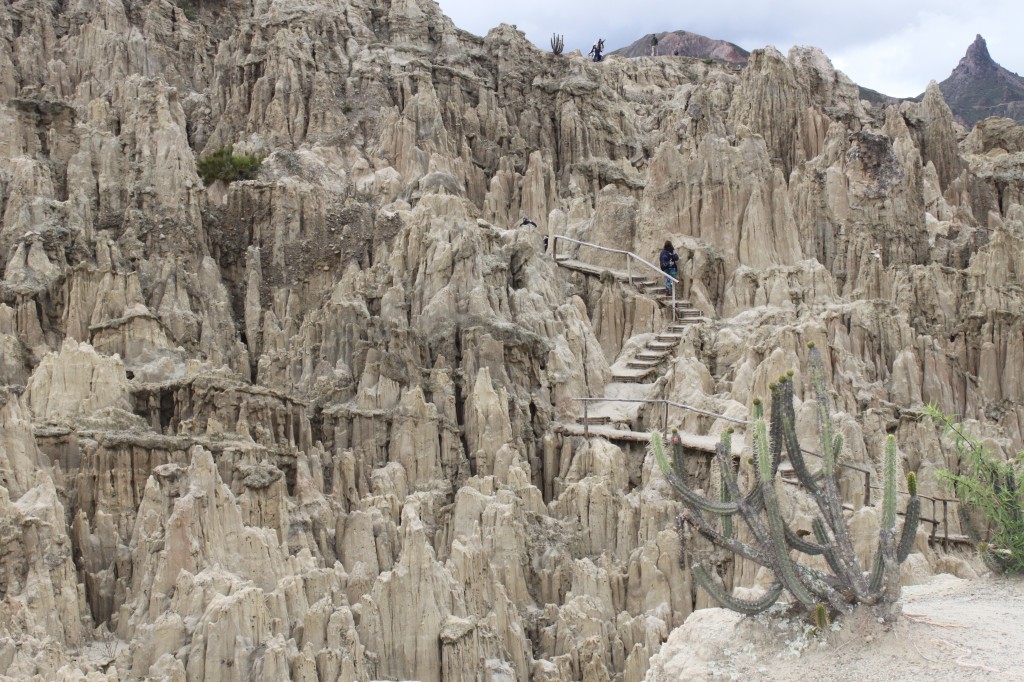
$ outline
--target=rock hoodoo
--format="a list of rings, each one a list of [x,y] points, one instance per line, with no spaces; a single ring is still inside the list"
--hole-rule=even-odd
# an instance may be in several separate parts
[[[815,428],[805,375],[807,341],[821,349],[850,463],[877,472],[873,456],[890,433],[923,495],[943,496],[933,472],[956,462],[920,414],[925,402],[964,416],[1006,453],[1024,444],[1024,261],[1024,152],[1018,125],[989,118],[967,135],[934,87],[921,102],[874,109],[818,49],[756,50],[743,71],[697,59],[656,60],[545,55],[510,25],[477,37],[455,28],[432,1],[133,0],[84,4],[23,0],[0,9],[0,676],[40,679],[641,680],[668,633],[707,601],[678,563],[677,502],[637,434],[669,424],[687,431],[691,484],[706,487],[711,473],[705,445],[749,411],[775,377],[793,367],[800,434]],[[655,294],[664,279],[623,256],[559,240],[560,252],[596,271],[564,268],[551,252],[556,234],[653,260],[666,238],[676,244],[688,321]],[[222,148],[262,160],[253,180],[202,182],[196,162]],[[630,398],[657,401],[603,412],[606,423],[582,426],[580,398]],[[863,479],[850,475],[841,489],[871,537]],[[742,591],[760,579],[742,563],[723,578]],[[917,546],[922,572],[940,556],[922,533]],[[614,380],[629,364],[646,368],[639,384]],[[794,528],[808,515],[796,503],[788,509]]]

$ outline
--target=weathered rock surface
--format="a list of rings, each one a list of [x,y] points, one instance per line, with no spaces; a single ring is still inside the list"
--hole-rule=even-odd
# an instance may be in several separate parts
[[[63,3],[25,0],[0,6],[0,379],[0,676],[43,679],[640,680],[668,633],[707,601],[679,565],[673,493],[640,447],[559,434],[554,425],[576,420],[579,397],[604,395],[615,357],[667,323],[666,309],[632,286],[559,268],[545,251],[545,237],[558,234],[654,258],[665,238],[679,246],[683,293],[713,322],[689,329],[652,394],[739,419],[787,368],[797,370],[800,434],[814,437],[805,343],[822,347],[850,462],[871,469],[889,432],[926,494],[943,494],[932,474],[956,459],[920,416],[924,402],[964,416],[1005,453],[1024,444],[1023,158],[1020,127],[992,118],[965,137],[935,88],[920,103],[873,110],[818,49],[756,50],[743,73],[695,59],[590,61],[540,53],[513,27],[502,25],[482,39],[457,30],[432,1]],[[202,183],[195,162],[223,145],[264,157],[255,180]],[[728,422],[674,411],[670,421],[693,433],[719,435]],[[869,536],[874,509],[863,508],[863,479],[844,475],[842,486]],[[622,256],[560,244],[565,253],[605,268],[624,268]],[[950,563],[922,543],[909,580]],[[754,568],[739,561],[731,577],[737,590],[759,584]],[[694,454],[691,473],[702,487],[710,474],[706,459]],[[648,409],[635,428],[661,427],[661,416]],[[798,527],[807,512],[796,499],[788,509]]]

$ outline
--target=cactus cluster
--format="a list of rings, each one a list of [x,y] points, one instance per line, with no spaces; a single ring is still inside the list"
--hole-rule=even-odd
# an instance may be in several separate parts
[[[554,55],[558,56],[562,54],[564,47],[564,36],[557,34],[553,34],[550,41],[551,48]]]
[[[886,615],[899,596],[900,565],[911,551],[920,516],[920,502],[913,473],[907,479],[910,496],[902,530],[897,532],[897,476],[900,469],[894,437],[890,436],[885,446],[882,518],[877,548],[870,570],[864,571],[855,552],[843,510],[837,475],[843,440],[833,429],[820,354],[812,347],[809,357],[817,400],[822,462],[820,469],[812,470],[796,436],[792,372],[771,385],[771,404],[767,422],[761,402],[755,402],[753,432],[753,482],[749,491],[741,490],[733,463],[731,431],[727,431],[717,445],[715,457],[720,478],[715,501],[694,491],[686,483],[682,444],[677,431],[670,436],[671,462],[666,453],[661,433],[653,432],[651,443],[656,459],[685,507],[679,516],[679,530],[685,553],[685,535],[688,525],[720,549],[737,554],[771,570],[776,580],[761,598],[753,601],[734,597],[713,580],[708,566],[692,555],[691,568],[696,581],[721,605],[744,614],[756,614],[775,604],[784,589],[791,594],[798,608],[819,624],[826,621],[825,612],[847,612],[856,604],[876,605]],[[814,541],[799,536],[784,520],[775,483],[784,450],[802,487],[814,499],[818,513],[812,524]],[[800,555],[823,557],[829,570],[814,568],[794,559]],[[748,529],[743,540],[737,537],[732,526],[738,517]]]

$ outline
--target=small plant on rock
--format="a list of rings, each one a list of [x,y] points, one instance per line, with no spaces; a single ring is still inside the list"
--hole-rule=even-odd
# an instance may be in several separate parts
[[[785,589],[794,597],[796,607],[811,621],[824,628],[830,613],[850,612],[856,604],[874,605],[887,618],[899,595],[900,566],[911,550],[919,522],[920,506],[913,472],[907,478],[910,497],[902,530],[897,529],[897,474],[899,467],[895,439],[890,435],[885,446],[883,507],[877,550],[869,570],[864,570],[855,551],[845,517],[837,477],[844,439],[833,428],[820,355],[811,343],[810,363],[817,400],[822,467],[812,471],[796,436],[792,372],[771,386],[770,416],[766,422],[760,402],[755,402],[755,422],[753,426],[754,480],[750,490],[741,490],[733,464],[731,431],[727,431],[717,445],[715,456],[721,480],[716,501],[687,487],[681,439],[676,431],[671,437],[672,459],[668,459],[660,433],[652,433],[652,448],[657,461],[685,506],[679,517],[679,533],[685,549],[685,528],[690,526],[719,549],[741,556],[771,570],[776,580],[759,600],[747,600],[734,597],[713,580],[708,567],[690,553],[693,574],[698,583],[723,606],[751,616],[774,605]],[[791,529],[783,517],[776,482],[784,449],[802,488],[814,500],[818,513],[812,524],[814,540],[806,539]],[[814,568],[796,560],[801,555],[823,557],[829,570]],[[734,533],[733,522],[740,518],[748,530],[747,539],[739,539]]]
[[[186,18],[190,21],[196,20],[198,16],[198,11],[196,6],[192,0],[179,0],[177,4]]]
[[[248,154],[233,154],[231,147],[224,146],[197,161],[197,172],[207,187],[218,179],[228,183],[238,180],[247,180],[255,177],[265,156]]]
[[[925,408],[926,413],[942,430],[943,434],[953,437],[959,460],[959,474],[944,469],[938,473],[938,478],[950,485],[960,503],[959,514],[963,528],[976,545],[986,566],[996,574],[1024,574],[1024,491],[1020,486],[1024,473],[1024,452],[1019,453],[1015,459],[1004,460],[987,448],[952,417],[943,413],[933,404]],[[972,511],[980,514],[988,527],[988,537],[986,542],[972,519]]]
[[[564,35],[553,34],[550,43],[552,52],[555,56],[559,56],[563,53],[564,47]]]

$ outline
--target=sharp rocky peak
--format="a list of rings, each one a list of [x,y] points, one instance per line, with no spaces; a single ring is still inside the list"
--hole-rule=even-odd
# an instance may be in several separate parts
[[[958,65],[956,71],[966,70],[970,72],[980,72],[998,69],[999,65],[992,59],[988,50],[986,42],[983,37],[979,33],[974,41],[968,48],[966,53]]]

